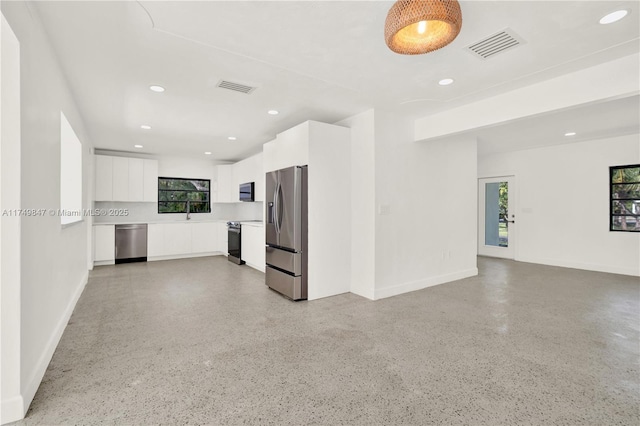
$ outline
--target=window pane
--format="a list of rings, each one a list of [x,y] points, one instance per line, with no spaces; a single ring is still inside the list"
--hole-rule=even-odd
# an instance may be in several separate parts
[[[207,213],[211,211],[210,206],[210,180],[175,178],[158,178],[159,189],[158,194],[158,209],[159,213],[186,213],[186,202],[190,202],[190,212],[195,213]]]
[[[496,182],[485,184],[485,245],[504,247],[508,247],[508,224],[506,221],[508,217],[508,182]]]
[[[187,195],[187,199],[191,201],[204,202],[205,202],[209,200],[209,193],[207,192],[188,192]]]
[[[640,231],[640,216],[613,216],[612,219],[612,230],[633,231]]]
[[[612,199],[640,199],[640,184],[612,184]]]
[[[159,200],[162,201],[187,201],[189,192],[181,191],[159,191]]]
[[[186,213],[186,202],[158,202],[159,210],[160,213]]]
[[[631,183],[640,182],[640,167],[630,167],[626,168],[622,168],[614,169],[612,175],[612,183]]]
[[[613,214],[634,215],[640,215],[640,200],[631,200],[623,201],[613,200],[612,211]]]
[[[192,213],[208,213],[209,211],[209,205],[210,204],[206,203],[192,202],[194,203],[190,203],[190,209]]]

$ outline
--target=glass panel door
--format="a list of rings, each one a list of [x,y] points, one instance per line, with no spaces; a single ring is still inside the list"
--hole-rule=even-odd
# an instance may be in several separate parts
[[[515,215],[514,202],[514,186],[515,178],[511,177],[485,178],[479,180],[479,241],[478,253],[482,255],[509,258],[514,258]]]

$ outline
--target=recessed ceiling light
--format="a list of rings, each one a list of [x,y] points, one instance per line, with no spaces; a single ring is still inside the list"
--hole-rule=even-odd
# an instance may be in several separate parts
[[[454,80],[450,78],[446,78],[441,80],[438,82],[439,85],[444,86],[452,84],[454,81]]]
[[[143,148],[143,145],[139,145],[137,144],[135,145],[134,146],[134,147],[139,149]]]
[[[237,138],[233,136],[229,136],[228,139],[228,140],[235,141]]]
[[[565,136],[569,137],[570,136],[575,136],[576,134],[576,132],[569,132],[565,133]]]
[[[142,128],[140,129],[149,130],[151,129],[151,126],[147,125],[141,125],[140,127]]]
[[[279,111],[275,110],[270,110],[269,109],[268,114],[273,115],[278,115],[279,113]]]
[[[149,87],[149,89],[155,92],[156,92],[160,93],[165,91],[165,88],[161,86],[157,85],[153,85]]]
[[[628,13],[628,11],[626,10],[619,10],[608,14],[601,18],[599,22],[601,24],[608,24],[616,22],[620,20],[625,17]]]
[[[211,155],[212,153],[208,151],[203,153],[206,155]]]

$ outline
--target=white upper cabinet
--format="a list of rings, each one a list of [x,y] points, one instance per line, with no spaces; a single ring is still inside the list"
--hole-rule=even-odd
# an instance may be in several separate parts
[[[153,160],[111,156],[95,155],[95,201],[106,201],[157,202],[157,192],[158,164],[157,160]]]
[[[264,172],[272,171],[292,166],[309,164],[310,148],[310,138],[317,140],[325,140],[323,133],[312,127],[313,122],[307,121],[295,127],[278,134],[275,140],[268,142],[263,145],[263,150]]]
[[[143,186],[144,182],[143,178],[144,174],[143,166],[144,164],[142,159],[130,158],[128,159],[129,175],[128,183],[129,185],[128,200],[133,201],[143,200],[143,193],[144,195]]]
[[[129,159],[122,157],[113,157],[113,201],[129,201]]]
[[[251,158],[255,158],[254,162],[255,184],[255,201],[264,201],[265,195],[265,174],[263,170],[263,154],[261,153]]]
[[[95,155],[95,201],[109,201],[113,200],[113,157],[100,155]]]
[[[231,189],[232,185],[232,171],[233,165],[216,165],[217,175],[215,197],[212,201],[220,203],[229,202],[238,202],[236,193],[236,199],[232,199],[232,193]]]
[[[264,201],[264,177],[262,161],[262,153],[260,153],[234,164],[233,167],[232,186],[231,187],[233,202],[239,202],[239,185],[243,183],[254,182],[254,201]]]
[[[149,202],[157,202],[158,198],[158,161],[154,160],[145,159],[143,162],[143,197],[142,201]]]

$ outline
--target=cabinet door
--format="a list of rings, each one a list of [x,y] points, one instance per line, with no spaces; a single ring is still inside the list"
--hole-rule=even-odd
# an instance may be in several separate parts
[[[265,176],[263,164],[263,154],[259,154],[255,156],[255,169],[254,173],[255,179],[255,201],[264,201],[265,197]]]
[[[232,187],[232,165],[218,165],[217,168],[217,181],[216,202],[232,202],[231,185]],[[238,192],[238,188],[236,188],[236,192]]]
[[[217,233],[218,229],[216,223],[191,223],[192,253],[208,253],[217,251]]]
[[[215,223],[218,229],[217,234],[218,239],[217,246],[217,251],[218,251],[227,255],[228,253],[228,231],[227,227],[225,223]]]
[[[164,224],[149,224],[147,232],[147,251],[148,257],[162,256],[166,254],[164,247]]]
[[[145,159],[143,162],[143,192],[143,201],[148,202],[157,202],[158,192],[158,161]]]
[[[97,225],[93,227],[94,229],[94,261],[115,261],[115,225]]]
[[[95,155],[95,192],[94,197],[95,201],[113,201],[113,164],[112,157],[109,156]]]
[[[166,255],[179,255],[192,253],[192,246],[191,229],[189,224],[178,223],[176,224],[164,224],[164,246]]]
[[[264,229],[263,227],[249,226],[242,226],[242,259],[250,265],[263,271],[264,271],[265,261],[265,244]]]
[[[128,161],[128,173],[129,171],[128,180],[128,187],[129,185],[128,194],[128,201],[137,202],[143,201],[143,159],[129,158]]]
[[[122,157],[112,157],[113,163],[113,201],[129,201],[129,159]]]

